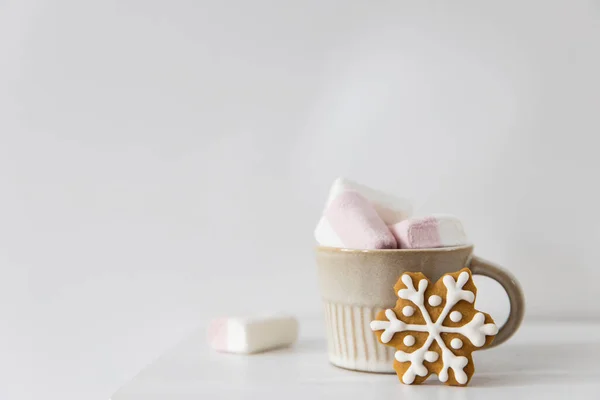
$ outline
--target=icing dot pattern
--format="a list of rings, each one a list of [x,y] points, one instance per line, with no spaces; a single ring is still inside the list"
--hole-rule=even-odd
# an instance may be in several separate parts
[[[414,309],[412,306],[405,306],[404,308],[403,306],[402,313],[403,315],[409,317],[413,315],[415,310]]]
[[[404,345],[405,345],[409,347],[414,345],[416,340],[415,341],[415,337],[411,335],[408,335],[404,337],[403,341]]]
[[[462,313],[458,311],[452,311],[449,316],[451,321],[454,322],[459,322],[462,318]]]
[[[429,305],[435,307],[439,306],[442,302],[442,298],[440,296],[436,295],[433,295],[429,297],[428,300]]]

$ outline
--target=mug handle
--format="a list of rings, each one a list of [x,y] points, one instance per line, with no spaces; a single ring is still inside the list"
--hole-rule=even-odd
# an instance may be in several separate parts
[[[507,340],[517,331],[523,320],[525,309],[525,304],[524,295],[521,286],[513,275],[506,270],[488,261],[482,259],[473,255],[469,267],[473,275],[480,275],[488,277],[500,283],[508,295],[510,304],[510,313],[508,319],[500,329],[494,340],[488,348],[494,347],[503,343]]]

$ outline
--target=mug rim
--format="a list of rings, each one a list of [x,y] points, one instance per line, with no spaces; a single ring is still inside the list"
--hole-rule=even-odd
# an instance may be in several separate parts
[[[412,249],[364,249],[342,248],[326,246],[316,246],[316,250],[320,252],[345,253],[357,254],[360,253],[374,254],[391,253],[439,253],[457,251],[475,247],[473,244],[464,245],[447,247]]]

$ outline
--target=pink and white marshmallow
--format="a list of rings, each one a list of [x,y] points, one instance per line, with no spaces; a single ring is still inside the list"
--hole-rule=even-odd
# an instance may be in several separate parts
[[[330,206],[333,201],[341,194],[350,191],[357,192],[369,200],[375,209],[380,218],[384,221],[386,225],[391,225],[410,217],[412,213],[412,206],[409,200],[392,195],[369,187],[348,179],[339,177],[335,180],[330,190],[326,206],[326,208]]]
[[[328,205],[315,231],[315,238],[319,244],[325,246],[360,249],[393,249],[397,248],[396,240],[383,220],[376,211],[373,205],[366,197],[355,191],[346,191],[337,195]]]
[[[464,245],[468,244],[467,238],[462,225],[459,219],[453,216],[449,215],[436,214],[431,216],[419,218],[413,218],[405,220],[389,226],[390,230],[396,239],[400,249],[416,249],[448,247]]]
[[[320,245],[333,247],[370,249],[385,248],[398,248],[388,229],[381,226],[381,221],[386,225],[391,225],[409,217],[413,211],[409,201],[371,188],[353,181],[343,178],[338,178],[334,182],[330,190],[324,213],[315,230],[315,238]]]
[[[298,336],[298,321],[293,316],[285,315],[274,315],[270,316],[232,317],[215,319],[210,322],[208,330],[208,342],[215,351],[244,354],[251,354],[291,345],[295,342]]]

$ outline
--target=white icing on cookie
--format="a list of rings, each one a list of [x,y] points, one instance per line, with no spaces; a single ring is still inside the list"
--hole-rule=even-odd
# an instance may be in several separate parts
[[[468,364],[468,359],[463,356],[456,356],[444,345],[442,353],[442,363],[443,361],[442,370],[439,372],[438,377],[441,382],[447,382],[449,377],[448,370],[452,369],[456,380],[458,383],[463,384],[467,383],[468,379],[467,375],[464,371],[464,367]]]
[[[466,272],[462,272],[459,276],[456,282],[455,282],[453,277],[449,275],[444,276],[443,282],[447,289],[446,298],[446,302],[453,306],[461,300],[464,300],[470,303],[473,303],[475,299],[475,294],[470,291],[462,290],[463,286],[466,284],[469,279],[469,274]]]
[[[391,340],[395,333],[399,332],[408,331],[427,332],[427,325],[407,324],[398,319],[394,311],[390,309],[386,309],[385,315],[388,319],[388,321],[373,320],[370,324],[370,326],[373,331],[384,330],[381,336],[381,340],[383,343],[387,343]]]
[[[404,306],[402,310],[403,315],[409,317],[413,315],[415,310],[414,309],[412,306]]]
[[[455,322],[459,322],[462,318],[462,316],[461,312],[457,311],[452,311],[449,316],[451,321]]]
[[[427,351],[424,356],[425,360],[432,363],[438,360],[439,356],[437,352],[431,351]]]
[[[407,286],[407,289],[402,289],[398,291],[398,297],[412,301],[415,305],[423,304],[424,291],[425,291],[428,285],[428,281],[425,279],[420,280],[418,284],[418,289],[416,291],[411,278],[408,274],[403,274],[401,278],[402,282]]]
[[[442,368],[438,375],[440,381],[445,382],[449,379],[448,369],[452,369],[456,381],[460,384],[464,384],[468,381],[468,377],[463,368],[468,364],[468,359],[463,356],[457,356],[450,350],[441,337],[440,333],[458,333],[464,335],[476,348],[485,345],[486,337],[497,334],[498,330],[497,326],[491,323],[485,324],[485,315],[481,313],[476,313],[471,321],[461,327],[447,327],[442,324],[456,304],[460,301],[474,302],[476,296],[473,292],[462,289],[471,276],[466,272],[461,272],[456,281],[449,275],[444,276],[442,281],[447,290],[446,295],[446,302],[442,311],[434,323],[425,307],[424,294],[429,281],[422,279],[418,282],[418,289],[415,288],[412,278],[407,274],[403,274],[401,280],[407,287],[398,291],[398,296],[402,299],[411,300],[422,313],[426,324],[407,324],[399,320],[393,310],[386,310],[385,314],[389,321],[372,321],[370,325],[373,331],[384,330],[381,336],[381,341],[386,344],[391,340],[395,333],[408,331],[423,332],[428,332],[429,336],[421,348],[409,353],[400,350],[395,353],[395,359],[400,362],[410,362],[410,366],[402,376],[403,383],[412,384],[417,376],[425,377],[429,374],[428,369],[423,365],[424,361],[435,362],[439,357],[437,352],[429,351],[431,344],[436,341],[441,350],[442,362]],[[442,300],[438,295],[428,297],[428,303],[433,306],[441,305]],[[450,314],[450,319],[455,322],[462,320],[462,314],[456,311]],[[462,340],[456,338],[451,341],[451,347],[457,349],[463,346]],[[433,297],[439,297],[439,301]]]
[[[416,340],[415,341],[415,337],[411,335],[406,335],[403,340],[404,345],[405,345],[409,347],[414,345]]]
[[[409,361],[411,364],[402,377],[402,381],[407,384],[412,384],[417,376],[423,377],[428,375],[428,369],[423,364],[425,360],[425,354],[429,352],[427,350],[433,341],[433,337],[430,335],[424,345],[420,348],[411,353],[407,353],[401,350],[396,352],[395,355],[396,360],[400,362],[405,362]]]
[[[486,340],[486,336],[492,336],[498,334],[498,329],[496,325],[492,323],[484,324],[485,315],[479,311],[470,322],[460,327],[444,327],[444,332],[455,333],[459,333],[467,337],[472,344],[477,347],[480,347],[484,345]]]
[[[458,338],[455,338],[451,340],[450,345],[453,349],[458,349],[462,348],[463,344],[462,340]]]
[[[439,296],[437,295],[433,295],[429,297],[428,300],[429,305],[434,307],[439,306],[442,302],[442,298]]]

